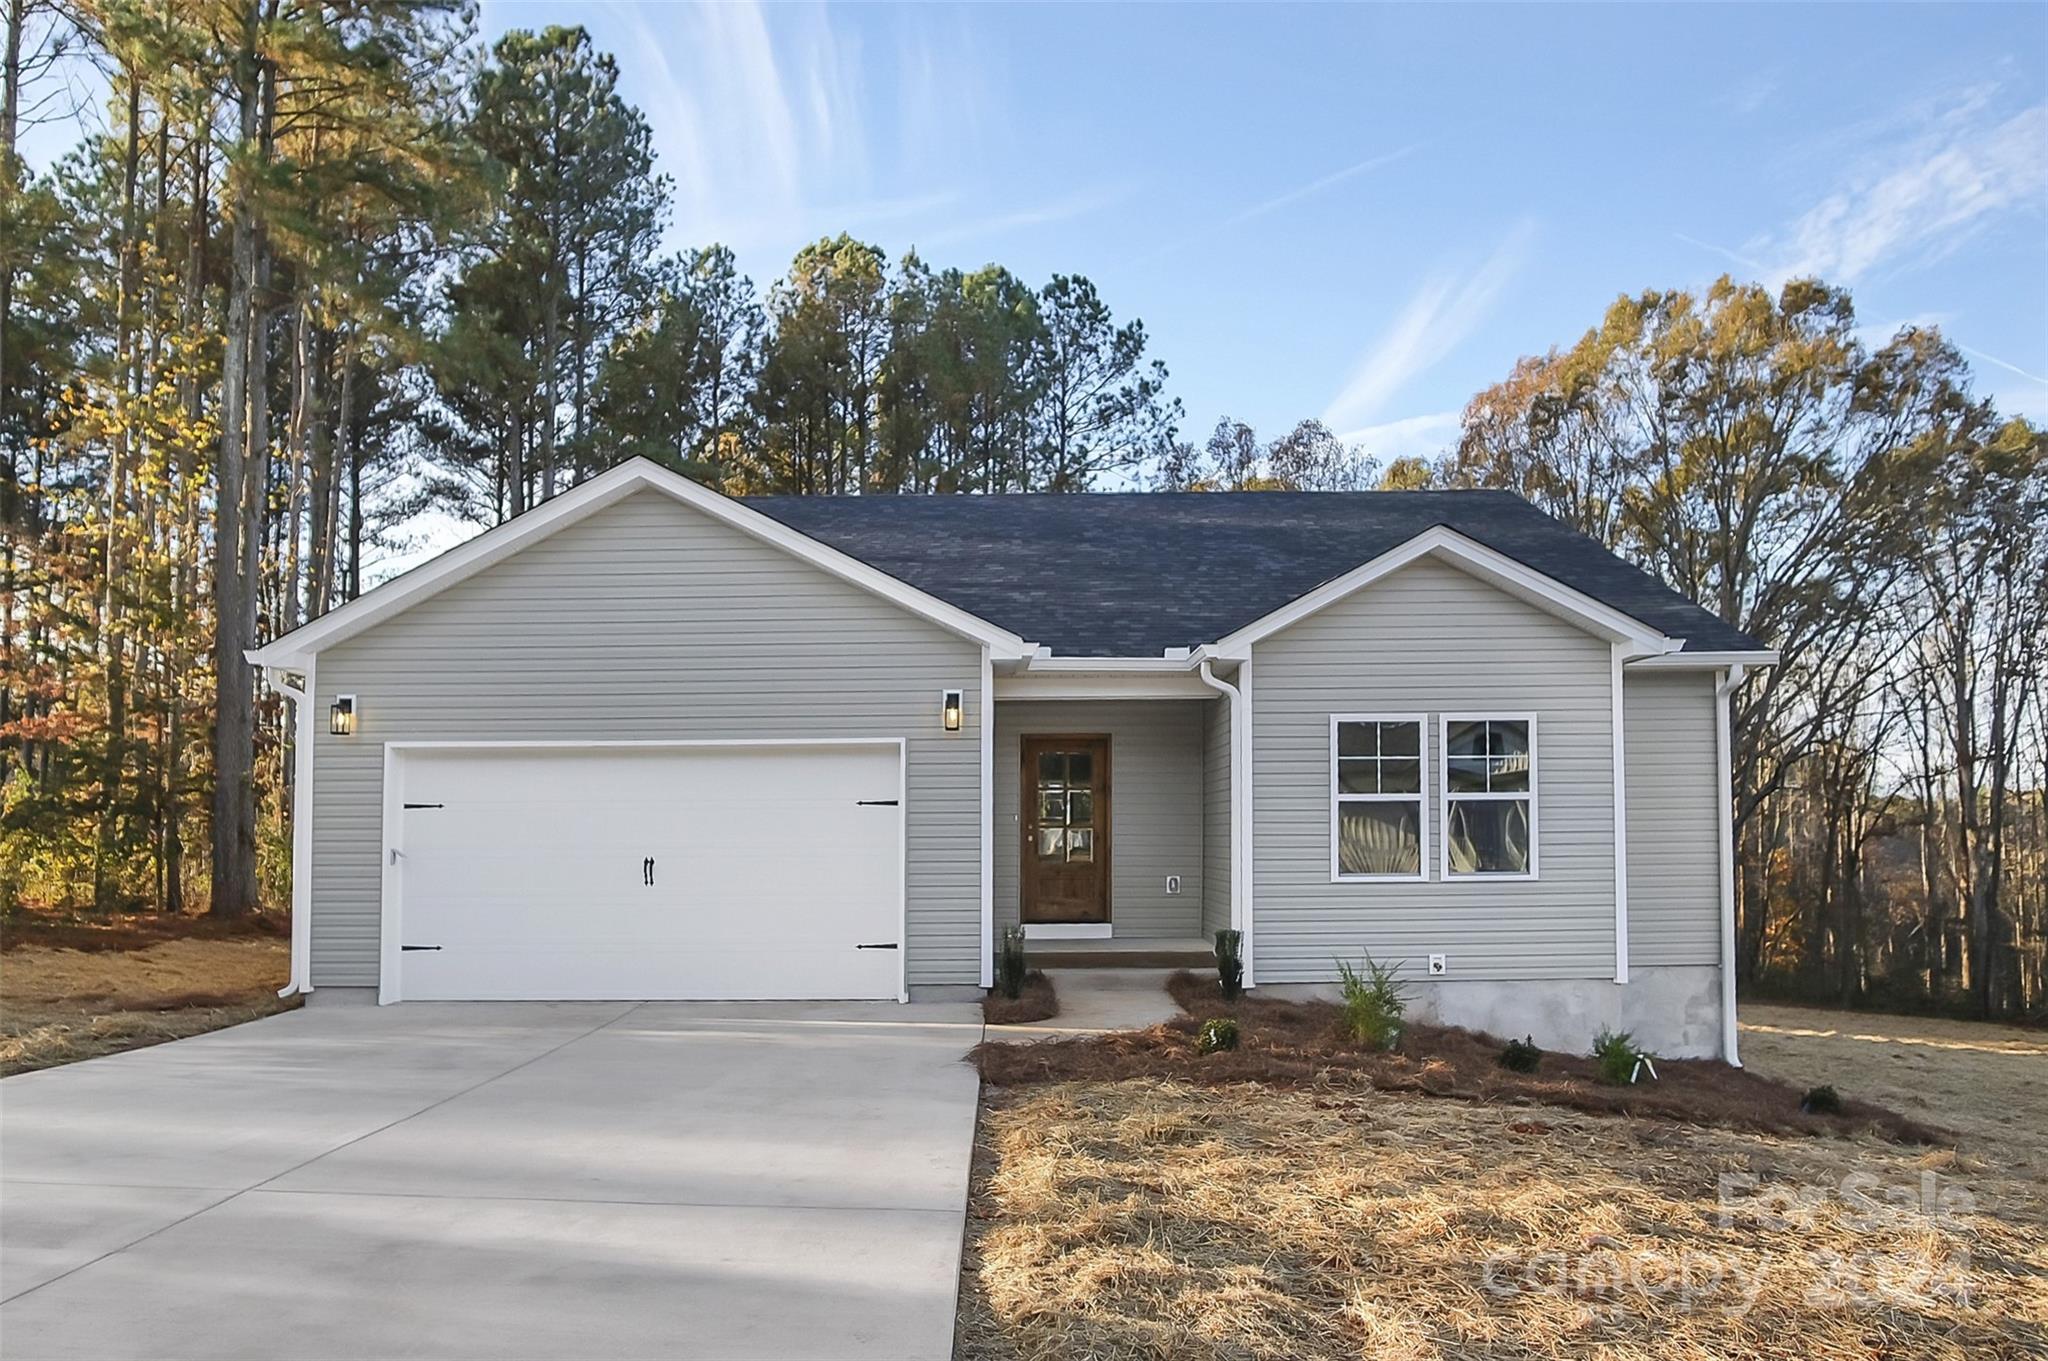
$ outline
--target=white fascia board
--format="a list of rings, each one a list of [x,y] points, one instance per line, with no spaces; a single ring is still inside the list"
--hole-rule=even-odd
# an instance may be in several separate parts
[[[1025,674],[997,675],[994,679],[994,699],[999,702],[1043,700],[1129,700],[1214,699],[1215,692],[1203,684],[1197,672],[1177,671],[1170,673],[1114,671],[1109,672],[1049,673],[1034,671]]]
[[[1693,651],[1666,653],[1629,661],[1626,670],[1702,670],[1719,671],[1731,666],[1746,667],[1767,667],[1777,665],[1780,659],[1779,651],[1767,649],[1748,651]]]
[[[1501,590],[1611,642],[1628,644],[1635,652],[1651,656],[1676,651],[1684,642],[1449,528],[1437,525],[1213,643],[1205,650],[1211,658],[1247,660],[1253,644],[1341,600],[1424,556],[1439,559]]]
[[[526,546],[644,489],[658,490],[761,542],[767,543],[956,634],[987,645],[997,658],[1026,657],[1034,650],[1024,639],[742,504],[642,458],[635,458],[575,487],[248,654],[259,665],[281,665],[285,659],[310,655],[358,634],[378,622],[505,559]]]
[[[1199,664],[1191,656],[1173,657],[1063,657],[1042,649],[1025,661],[1024,671],[1033,674],[1072,674],[1139,673],[1170,674],[1192,672]]]

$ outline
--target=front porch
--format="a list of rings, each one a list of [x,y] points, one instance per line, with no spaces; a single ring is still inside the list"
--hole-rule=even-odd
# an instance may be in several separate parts
[[[997,693],[992,729],[994,925],[997,933],[1021,921],[1041,967],[1152,968],[1207,967],[1214,932],[1232,926],[1231,879],[1230,713],[1224,695],[1185,675],[1178,686],[1156,698],[1006,698]]]

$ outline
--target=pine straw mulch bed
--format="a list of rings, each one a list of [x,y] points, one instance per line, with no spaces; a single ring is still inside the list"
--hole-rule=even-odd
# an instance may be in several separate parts
[[[1006,1025],[1030,1023],[1051,1019],[1059,1013],[1058,1001],[1052,982],[1042,970],[1032,970],[1027,973],[1018,998],[1004,997],[999,991],[991,990],[983,1000],[984,1021],[989,1024]]]
[[[1876,1139],[1781,1137],[1557,1110],[1539,1111],[1381,1091],[1354,1080],[1318,1091],[1138,1078],[1025,1086],[987,1092],[970,1199],[955,1357],[965,1361],[1067,1358],[1373,1358],[1378,1361],[1601,1357],[1606,1361],[1855,1358],[1997,1361],[2048,1353],[2048,1239],[2037,1187],[1999,1178],[1997,1164]],[[1754,1178],[1760,1190],[1721,1201],[1722,1177]]]
[[[1361,1049],[1342,1032],[1336,1005],[1245,996],[1233,1002],[1224,1000],[1212,980],[1181,971],[1166,986],[1184,1015],[1146,1030],[1017,1045],[985,1042],[970,1054],[986,1082],[1001,1087],[1080,1080],[1168,1079],[1208,1086],[1249,1082],[1284,1088],[1347,1089],[1363,1083],[1377,1089],[1489,1103],[1562,1107],[1595,1113],[1651,1117],[1765,1133],[1850,1134],[1867,1129],[1902,1143],[1952,1143],[1942,1131],[1869,1103],[1845,1098],[1840,1114],[1808,1114],[1801,1110],[1802,1089],[1712,1060],[1658,1062],[1659,1081],[1620,1086],[1599,1082],[1590,1058],[1546,1052],[1539,1072],[1522,1075],[1499,1066],[1500,1040],[1456,1027],[1410,1024],[1398,1050],[1383,1054]],[[1240,1048],[1204,1056],[1196,1050],[1195,1038],[1202,1021],[1223,1015],[1239,1020]]]
[[[288,940],[290,932],[288,917],[255,912],[232,920],[192,914],[60,912],[29,908],[17,910],[0,919],[0,953],[29,948],[66,949],[87,952],[119,952],[145,949],[173,940],[236,940],[256,938]]]
[[[159,940],[154,943],[89,950],[27,946],[0,953],[0,1075],[32,1070],[189,1036],[269,1015],[299,1005],[299,999],[275,996],[289,974],[289,939],[261,931],[228,937],[200,934]]]

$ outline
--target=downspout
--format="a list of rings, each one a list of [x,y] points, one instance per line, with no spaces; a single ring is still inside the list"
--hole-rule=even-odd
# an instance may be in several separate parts
[[[979,978],[982,988],[993,988],[994,910],[993,868],[994,862],[994,745],[995,709],[993,667],[990,647],[983,645],[980,658],[980,695],[977,715],[980,777],[980,853],[979,857],[981,962]]]
[[[294,744],[293,833],[291,886],[290,959],[289,980],[277,995],[309,994],[314,990],[310,978],[312,803],[314,740],[313,721],[314,659],[307,657],[300,686],[293,686],[283,668],[265,667],[270,683],[290,698],[293,706],[295,731]]]
[[[1745,678],[1745,668],[1739,664],[1729,666],[1716,686],[1716,738],[1721,915],[1721,1001],[1724,1059],[1733,1067],[1740,1068],[1737,1011],[1735,884],[1736,867],[1733,839],[1732,744],[1730,711],[1733,693]]]
[[[1231,847],[1231,926],[1241,933],[1246,986],[1253,986],[1252,935],[1245,907],[1247,896],[1243,889],[1251,872],[1244,853],[1245,831],[1249,814],[1249,785],[1245,755],[1248,736],[1244,703],[1239,687],[1214,676],[1211,661],[1204,659],[1199,664],[1199,676],[1204,683],[1228,698],[1231,727]]]

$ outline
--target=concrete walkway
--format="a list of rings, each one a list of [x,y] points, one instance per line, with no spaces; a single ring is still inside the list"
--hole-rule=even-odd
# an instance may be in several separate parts
[[[315,1007],[200,1037],[5,1080],[0,1093],[0,1355],[8,1358],[465,1357],[943,1358],[949,1355],[978,1081],[961,1057],[980,1037],[979,1007],[876,1004],[412,1004],[391,1008]]]
[[[1047,1021],[1010,1025],[990,1025],[986,1037],[992,1041],[1020,1042],[1105,1033],[1109,1031],[1146,1029],[1179,1015],[1179,1007],[1163,989],[1170,970],[1151,968],[1122,969],[1090,968],[1046,971],[1059,1003],[1059,1013]]]

